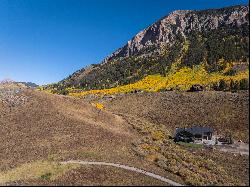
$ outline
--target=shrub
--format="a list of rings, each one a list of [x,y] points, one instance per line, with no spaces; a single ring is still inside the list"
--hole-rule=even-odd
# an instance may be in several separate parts
[[[244,79],[240,80],[240,85],[239,88],[240,86],[240,90],[248,90],[249,88],[249,80],[247,79]]]
[[[52,175],[51,173],[45,173],[43,176],[42,174],[40,178],[44,180],[50,180],[50,179]]]
[[[58,94],[63,95],[68,95],[69,93],[69,91],[65,89],[61,90],[58,92]]]

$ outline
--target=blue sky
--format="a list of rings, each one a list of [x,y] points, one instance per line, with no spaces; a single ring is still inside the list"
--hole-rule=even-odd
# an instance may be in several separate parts
[[[44,84],[56,82],[66,77],[75,71],[93,63],[99,63],[108,55],[122,46],[137,33],[172,11],[182,9],[199,9],[216,8],[233,5],[242,4],[248,4],[248,0],[0,0],[0,80],[6,78],[10,78],[17,81],[31,81],[40,84]]]

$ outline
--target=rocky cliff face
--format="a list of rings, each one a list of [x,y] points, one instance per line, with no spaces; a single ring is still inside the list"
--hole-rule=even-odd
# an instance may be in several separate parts
[[[139,33],[124,46],[116,51],[104,60],[101,64],[88,67],[78,71],[59,83],[60,87],[64,87],[73,86],[85,89],[99,89],[113,87],[119,85],[131,83],[139,80],[146,75],[159,73],[164,65],[165,69],[177,59],[181,55],[183,56],[181,64],[188,65],[199,64],[204,58],[211,65],[211,69],[215,71],[219,69],[215,65],[220,58],[224,58],[229,61],[246,61],[249,57],[248,48],[249,50],[249,6],[236,6],[219,9],[204,10],[202,11],[178,10],[173,12]],[[182,49],[186,42],[190,43],[188,51],[184,55]],[[160,59],[163,50],[168,50],[168,56],[163,59]]]
[[[196,11],[192,11],[178,10],[173,12],[159,21],[139,33],[122,48],[118,50],[105,59],[104,62],[108,62],[113,59],[121,57],[127,57],[131,56],[136,55],[145,48],[152,46],[162,46],[166,44],[172,45],[179,35],[182,35],[185,39],[191,32],[195,31],[202,32],[214,30],[227,25],[239,27],[244,24],[247,24],[249,20],[249,6],[238,6],[234,7],[216,10]],[[155,49],[159,51],[159,48]]]

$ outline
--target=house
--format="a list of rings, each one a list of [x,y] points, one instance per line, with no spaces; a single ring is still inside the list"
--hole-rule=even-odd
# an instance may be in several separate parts
[[[174,138],[175,142],[180,142],[178,141],[186,142],[191,143],[189,142],[198,143],[215,144],[215,139],[213,138],[213,134],[214,132],[212,128],[208,127],[196,126],[192,126],[194,127],[184,128],[177,128],[175,133],[175,137]]]

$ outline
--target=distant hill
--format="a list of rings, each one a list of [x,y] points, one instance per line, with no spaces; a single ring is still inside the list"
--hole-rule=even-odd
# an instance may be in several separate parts
[[[0,85],[11,85],[9,84],[15,85],[19,85],[23,87],[24,85],[24,87],[35,88],[39,86],[39,85],[36,84],[31,82],[17,82],[13,80],[9,79],[5,79],[1,81],[0,80]]]
[[[249,6],[234,6],[218,9],[212,9],[199,11],[187,10],[178,10],[161,19],[144,30],[140,32],[123,47],[119,49],[109,56],[100,64],[94,65],[81,69],[68,77],[57,84],[50,86],[51,88],[59,90],[70,87],[79,88],[84,90],[103,89],[111,88],[123,85],[134,83],[144,78],[149,75],[154,75],[159,74],[165,77],[170,73],[179,71],[184,68],[194,68],[195,66],[204,65],[204,71],[208,73],[220,73],[220,76],[227,76],[236,75],[237,73],[247,71],[249,66]],[[229,82],[226,84],[235,84]]]
[[[0,84],[6,84],[16,82],[10,79],[3,79],[5,80],[0,80]]]
[[[36,84],[31,82],[16,82],[19,83],[24,84],[26,86],[31,88],[35,88],[39,86],[39,85]]]

